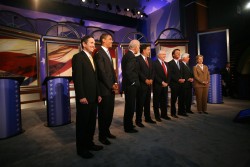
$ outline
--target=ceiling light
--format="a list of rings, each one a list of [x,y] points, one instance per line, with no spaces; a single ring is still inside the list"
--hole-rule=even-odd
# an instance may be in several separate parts
[[[248,2],[246,6],[246,9],[250,9],[250,2]]]

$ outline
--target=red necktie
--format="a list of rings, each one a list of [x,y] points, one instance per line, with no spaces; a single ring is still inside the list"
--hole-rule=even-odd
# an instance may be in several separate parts
[[[162,62],[162,67],[166,76],[167,76],[167,70],[163,61]]]
[[[145,58],[145,61],[148,67],[149,67],[149,64],[147,58]]]

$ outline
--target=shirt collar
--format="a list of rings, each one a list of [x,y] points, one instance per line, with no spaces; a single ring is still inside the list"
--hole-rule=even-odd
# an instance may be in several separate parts
[[[107,48],[103,46],[100,46],[105,50],[103,51],[108,52],[109,51],[108,48]]]
[[[86,54],[89,58],[91,55],[90,53],[84,50],[83,50]]]

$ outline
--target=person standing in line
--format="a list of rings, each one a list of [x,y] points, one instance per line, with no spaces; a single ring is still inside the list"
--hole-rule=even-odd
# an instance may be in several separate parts
[[[167,115],[168,91],[168,87],[170,80],[170,75],[168,66],[166,62],[165,61],[166,56],[166,52],[162,50],[160,50],[157,55],[157,57],[158,59],[154,61],[154,67],[155,75],[153,83],[153,105],[155,117],[156,121],[161,122],[161,118],[168,120],[172,119]],[[159,106],[161,110],[161,115],[159,112]]]
[[[145,122],[152,123],[157,123],[151,119],[150,112],[151,91],[151,87],[153,83],[154,74],[152,60],[149,58],[150,54],[150,46],[145,45],[141,45],[140,47],[140,51],[141,55],[136,57],[137,63],[139,70],[139,75],[140,85],[137,96],[136,111],[136,125],[140,127],[144,127],[144,125],[142,123],[142,118],[143,108],[144,110]]]
[[[197,108],[198,113],[202,113],[209,114],[205,111],[207,111],[207,103],[208,93],[210,78],[210,73],[207,66],[203,64],[203,56],[201,55],[197,55],[196,58],[197,65],[193,67],[193,71],[194,79],[193,85],[195,92],[196,96]]]
[[[135,56],[138,52],[139,54],[140,46],[140,42],[137,40],[132,40],[129,44],[128,49],[130,50],[123,56],[121,64],[122,68],[122,88],[125,94],[125,101],[124,122],[124,131],[127,133],[135,133],[139,131],[135,129],[134,128],[133,121],[133,117],[136,107],[136,96],[139,85],[140,86],[138,70]]]
[[[114,109],[115,94],[115,90],[118,90],[118,88],[115,70],[114,71],[113,61],[108,49],[112,47],[113,39],[112,41],[112,36],[108,34],[103,34],[100,36],[101,48],[95,53],[94,58],[96,64],[98,77],[100,88],[100,94],[102,98],[101,102],[98,106],[98,117],[99,137],[99,141],[103,144],[108,145],[112,144],[111,143],[107,138],[115,139],[117,137],[115,135],[111,134],[110,129],[109,129],[111,125],[113,117]]]
[[[102,99],[99,93],[99,88],[96,70],[96,66],[95,65],[91,54],[92,54],[95,48],[95,41],[93,37],[86,35],[81,40],[82,51],[74,55],[72,59],[72,76],[74,84],[76,99],[76,145],[77,153],[80,157],[85,158],[92,158],[94,155],[89,151],[98,151],[103,149],[103,146],[95,145],[93,138],[95,130],[96,123],[97,105]]]
[[[192,110],[191,112],[192,96],[192,91],[193,75],[193,70],[189,67],[188,63],[189,63],[190,58],[188,53],[183,53],[181,56],[183,67],[183,69],[184,75],[183,75],[185,80],[184,85],[184,109],[185,113],[188,113],[193,114]]]
[[[185,116],[189,116],[185,113],[184,108],[184,84],[185,80],[183,76],[183,71],[182,66],[181,66],[179,61],[180,57],[180,51],[179,49],[175,49],[172,51],[172,55],[173,59],[168,63],[171,76],[170,80],[171,96],[171,116],[175,118],[179,118],[178,117],[176,114],[176,104],[178,98],[178,115]]]

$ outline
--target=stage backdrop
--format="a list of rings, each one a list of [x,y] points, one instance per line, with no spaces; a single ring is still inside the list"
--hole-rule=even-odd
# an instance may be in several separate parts
[[[198,54],[200,54],[204,56],[204,64],[208,66],[211,74],[216,74],[220,73],[220,70],[225,67],[226,62],[230,62],[229,55],[229,32],[228,28],[223,30],[211,31],[208,32],[198,33]]]

